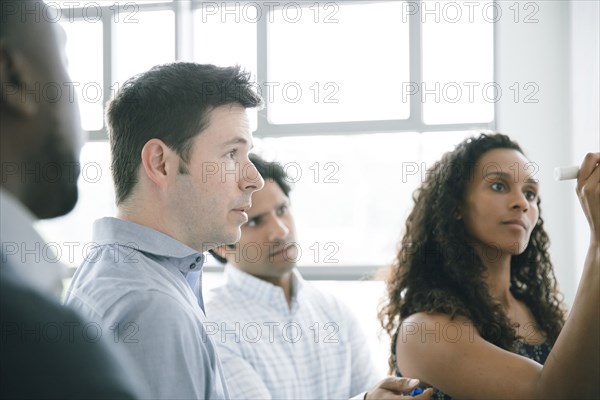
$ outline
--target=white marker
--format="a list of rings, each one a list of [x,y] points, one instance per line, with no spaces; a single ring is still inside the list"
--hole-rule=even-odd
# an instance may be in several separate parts
[[[554,170],[554,176],[555,180],[559,181],[562,180],[566,180],[577,179],[578,174],[579,170],[579,166],[571,166],[567,167],[556,167]]]

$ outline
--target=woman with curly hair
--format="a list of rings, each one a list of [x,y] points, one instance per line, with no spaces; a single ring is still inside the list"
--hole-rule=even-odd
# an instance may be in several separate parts
[[[390,367],[396,374],[414,377],[437,389],[436,398],[514,399],[519,398],[595,398],[599,396],[600,357],[598,308],[600,303],[600,153],[587,155],[580,168],[577,185],[577,194],[591,229],[591,241],[578,291],[571,311],[567,320],[548,253],[549,242],[540,213],[539,185],[533,175],[535,170],[518,145],[506,135],[483,135],[465,140],[454,151],[446,153],[429,172],[427,178],[413,196],[415,205],[407,220],[401,246],[388,280],[388,297],[378,312],[382,325],[393,340]]]

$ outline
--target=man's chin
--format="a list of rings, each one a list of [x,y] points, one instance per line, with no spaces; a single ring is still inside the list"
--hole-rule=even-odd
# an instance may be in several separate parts
[[[237,226],[229,236],[229,237],[224,240],[222,244],[231,245],[235,244],[239,242],[241,238],[241,226]]]
[[[27,176],[21,198],[22,202],[40,219],[54,218],[63,216],[73,210],[78,200],[78,191],[77,182],[81,172],[78,155],[61,135],[51,132],[45,135],[45,142],[38,153],[30,156],[24,166],[27,170],[37,172],[32,176]]]
[[[241,232],[239,228],[237,228],[237,231],[234,229],[228,232],[221,232],[221,234],[217,236],[216,235],[212,238],[213,240],[204,245],[205,248],[207,244],[211,247],[210,248],[206,248],[202,251],[207,251],[214,248],[222,246],[227,246],[236,245],[239,241],[241,237]]]
[[[241,268],[252,275],[270,281],[276,281],[292,273],[296,266],[295,262],[294,264],[288,264],[284,266],[280,265],[273,265],[259,272],[255,271],[252,271],[252,268]]]
[[[280,276],[288,274],[296,268],[296,262],[290,262],[288,263],[276,265],[273,266],[273,270],[276,271],[274,274]]]

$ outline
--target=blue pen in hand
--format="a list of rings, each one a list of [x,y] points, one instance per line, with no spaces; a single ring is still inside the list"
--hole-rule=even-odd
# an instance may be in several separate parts
[[[424,390],[422,388],[418,387],[414,389],[407,395],[414,396],[418,395],[424,392]]]

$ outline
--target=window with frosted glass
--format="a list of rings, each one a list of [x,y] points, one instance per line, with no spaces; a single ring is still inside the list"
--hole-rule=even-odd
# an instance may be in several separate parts
[[[296,3],[289,3],[274,9],[267,28],[268,74],[268,88],[271,94],[268,106],[268,119],[273,124],[406,119],[410,111],[408,102],[403,102],[401,95],[402,83],[409,81],[408,36],[408,21],[402,21],[402,1],[372,3],[362,2],[356,4],[339,2],[308,3],[303,8]]]
[[[412,193],[426,177],[426,171],[443,153],[468,136],[468,132],[438,132],[423,134],[416,133],[356,135],[343,137],[335,136],[319,136],[255,139],[255,151],[266,159],[279,162],[284,168],[294,188],[291,193],[292,209],[296,222],[298,243],[300,248],[298,264],[304,266],[322,265],[337,266],[386,265],[393,260],[406,217],[413,206]]]
[[[216,12],[214,3],[203,3],[201,7],[195,10],[193,16],[193,61],[204,64],[212,64],[223,67],[238,65],[251,74],[253,82],[256,82],[257,70],[257,24],[261,15],[260,11],[253,3],[242,4],[238,2],[222,6],[223,8],[220,12]],[[249,116],[252,132],[257,129],[257,110],[249,110]]]
[[[69,21],[65,19],[60,21],[62,27],[65,31],[67,38],[65,50],[67,57],[69,74],[73,84],[72,88],[76,94],[81,116],[82,128],[87,131],[103,129],[103,78],[103,28],[101,22],[78,20]]]
[[[118,83],[118,86],[122,85],[125,81],[136,74],[143,72],[158,64],[162,64],[175,61],[175,17],[173,12],[169,10],[162,11],[143,11],[133,14],[124,12],[116,15],[117,22],[113,21],[114,37],[112,45],[113,51],[113,83]]]

